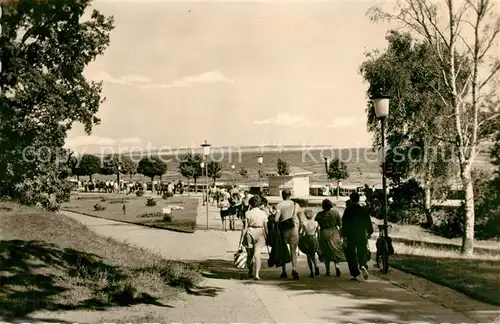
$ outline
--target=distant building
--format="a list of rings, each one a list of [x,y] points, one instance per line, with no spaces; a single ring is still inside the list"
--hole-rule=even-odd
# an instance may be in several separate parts
[[[290,167],[290,174],[281,176],[276,172],[265,174],[268,178],[268,182],[269,190],[268,192],[269,196],[280,196],[282,190],[287,189],[291,189],[293,197],[304,197],[309,196],[309,192],[310,188],[309,178],[312,172],[296,167]]]

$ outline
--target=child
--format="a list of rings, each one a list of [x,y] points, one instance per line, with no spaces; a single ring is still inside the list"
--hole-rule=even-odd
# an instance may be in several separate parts
[[[302,228],[301,237],[299,241],[299,247],[302,252],[306,254],[307,258],[308,266],[310,270],[310,277],[312,278],[319,275],[319,269],[317,265],[316,258],[316,254],[319,248],[319,244],[317,238],[319,226],[317,222],[313,219],[313,210],[308,209],[304,212],[306,219],[302,224]],[[314,267],[314,273],[313,270],[313,265]]]
[[[222,222],[222,227],[223,231],[227,231],[226,220],[226,219],[229,215],[229,208],[230,206],[229,201],[226,196],[223,195],[221,200],[219,201],[218,206],[220,209],[220,214]]]

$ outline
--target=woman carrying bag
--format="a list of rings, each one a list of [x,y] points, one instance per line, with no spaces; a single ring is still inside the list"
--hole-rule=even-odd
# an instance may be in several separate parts
[[[243,230],[242,228],[238,251],[242,251],[242,247],[245,247],[247,255],[247,265],[249,278],[255,278],[255,280],[260,280],[261,256],[262,248],[266,246],[267,228],[267,224],[268,216],[264,211],[260,209],[261,201],[257,195],[250,198],[249,205],[249,209],[245,214],[245,219]]]

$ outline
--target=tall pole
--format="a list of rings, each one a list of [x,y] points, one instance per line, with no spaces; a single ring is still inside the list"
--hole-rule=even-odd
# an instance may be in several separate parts
[[[388,236],[388,206],[387,187],[386,174],[385,147],[385,117],[381,117],[381,127],[382,149],[382,183],[384,198],[383,204],[384,228],[384,234],[387,238]]]
[[[262,188],[261,173],[261,165],[259,162],[259,169],[258,174],[260,190],[260,195],[262,195]]]
[[[206,216],[207,226],[207,230],[209,230],[209,216],[208,191],[208,161],[205,161],[205,179],[206,191],[205,195],[206,201]]]

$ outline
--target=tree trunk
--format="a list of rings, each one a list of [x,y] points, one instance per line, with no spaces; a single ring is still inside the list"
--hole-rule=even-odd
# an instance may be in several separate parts
[[[130,173],[129,175],[129,179],[131,182],[132,178],[132,173]]]
[[[340,186],[339,185],[340,181],[337,180],[337,199],[339,199],[339,192]]]
[[[194,184],[195,194],[199,193],[198,192],[197,188],[198,190],[197,181],[197,177],[195,177],[194,180]]]
[[[79,175],[75,176],[77,177],[77,181],[81,181],[79,179]]]
[[[152,191],[153,195],[155,191],[154,182],[154,177],[155,176],[151,177]]]
[[[93,174],[89,175],[89,181],[92,182],[92,175]]]
[[[463,234],[461,251],[464,256],[472,256],[474,249],[474,225],[475,221],[474,200],[473,182],[471,172],[471,167],[469,163],[464,166],[462,164],[460,167],[460,174],[462,181],[463,187],[465,191],[465,213],[464,232]]]
[[[427,228],[431,228],[433,225],[433,221],[431,209],[432,205],[431,200],[431,190],[429,181],[426,181],[424,189],[425,201],[424,206],[424,210],[426,218],[426,224]]]
[[[190,179],[188,176],[187,181],[187,186],[188,198],[190,195]]]

